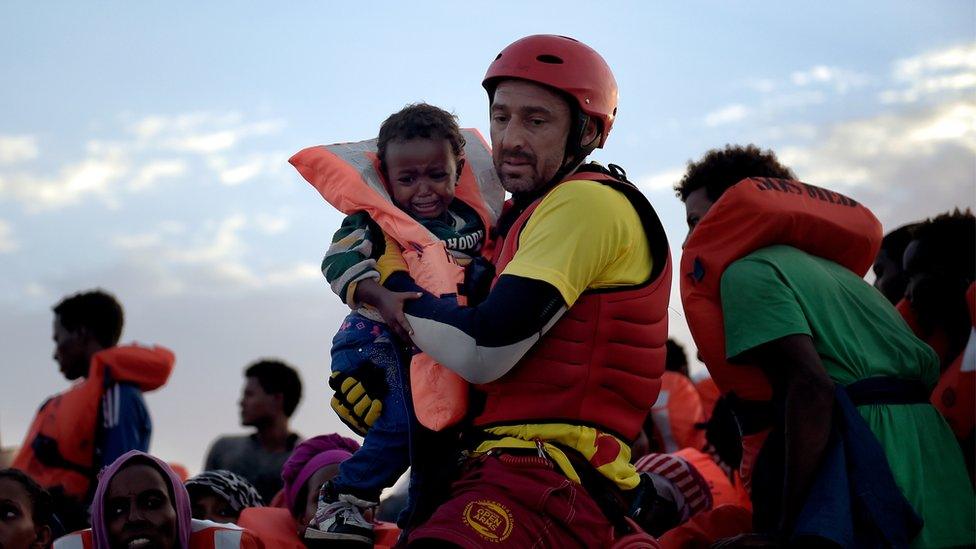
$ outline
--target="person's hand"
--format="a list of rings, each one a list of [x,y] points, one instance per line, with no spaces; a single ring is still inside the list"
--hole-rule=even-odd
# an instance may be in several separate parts
[[[404,314],[404,304],[407,300],[416,299],[423,295],[418,292],[395,292],[384,289],[376,293],[376,301],[373,305],[378,311],[389,328],[400,340],[407,344],[411,344],[411,337],[413,332]]]
[[[351,374],[340,372],[333,372],[329,381],[329,386],[336,392],[329,403],[338,416],[348,427],[361,436],[365,436],[369,429],[380,416],[382,409],[381,399],[387,390],[382,370],[377,367],[370,365],[358,369]]]

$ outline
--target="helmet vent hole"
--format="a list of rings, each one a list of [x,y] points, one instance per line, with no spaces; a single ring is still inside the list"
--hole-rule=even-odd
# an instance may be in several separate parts
[[[544,54],[537,56],[537,60],[543,63],[550,64],[563,64],[563,59],[554,55]]]

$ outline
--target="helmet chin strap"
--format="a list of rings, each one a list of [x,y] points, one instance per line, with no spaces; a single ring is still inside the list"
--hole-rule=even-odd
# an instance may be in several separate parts
[[[578,108],[574,108],[571,127],[568,134],[562,166],[547,183],[543,188],[548,189],[560,182],[580,167],[595,148],[599,140],[599,134],[594,137],[587,145],[582,144],[590,118]]]

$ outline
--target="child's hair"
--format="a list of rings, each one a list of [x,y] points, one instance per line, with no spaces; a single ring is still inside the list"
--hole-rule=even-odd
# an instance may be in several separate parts
[[[50,526],[52,522],[53,508],[51,496],[36,482],[20,470],[11,468],[9,469],[0,469],[0,479],[9,479],[21,485],[28,494],[31,502],[31,515],[33,523],[37,526]]]
[[[456,116],[437,107],[424,103],[417,103],[406,106],[398,112],[390,116],[382,123],[377,140],[377,155],[380,161],[380,168],[385,176],[387,172],[386,158],[386,148],[391,141],[406,140],[415,138],[434,139],[446,139],[450,144],[452,152],[456,159],[460,159],[465,145],[465,140],[460,131]]]

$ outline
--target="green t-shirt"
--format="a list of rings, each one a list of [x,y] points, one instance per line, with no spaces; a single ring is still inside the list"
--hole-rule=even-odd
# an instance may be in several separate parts
[[[934,351],[912,333],[902,318],[879,292],[845,267],[787,246],[772,246],[757,251],[731,264],[722,276],[721,289],[727,355],[730,359],[758,346],[789,335],[805,334],[811,337],[829,377],[842,386],[870,377],[885,376],[919,381],[931,390],[939,378],[939,361]],[[971,544],[974,540],[974,498],[959,448],[946,422],[930,404],[859,406],[859,410],[885,450],[897,484],[926,523],[923,530],[912,547],[938,547]]]

